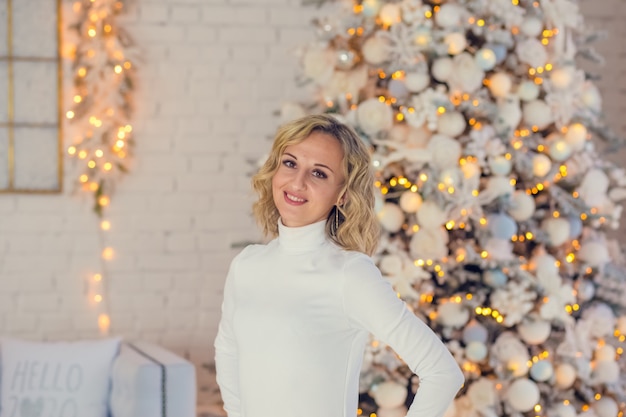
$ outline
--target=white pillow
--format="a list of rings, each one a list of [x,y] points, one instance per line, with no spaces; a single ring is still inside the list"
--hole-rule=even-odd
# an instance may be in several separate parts
[[[119,350],[120,338],[70,342],[33,342],[4,338],[0,344],[1,366],[0,417],[106,417],[108,413],[108,400],[110,392],[110,374],[113,362]]]

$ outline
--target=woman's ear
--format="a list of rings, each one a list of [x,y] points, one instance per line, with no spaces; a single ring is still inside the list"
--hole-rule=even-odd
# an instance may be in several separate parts
[[[337,204],[338,206],[342,206],[346,203],[347,199],[347,191],[344,191],[339,198]]]

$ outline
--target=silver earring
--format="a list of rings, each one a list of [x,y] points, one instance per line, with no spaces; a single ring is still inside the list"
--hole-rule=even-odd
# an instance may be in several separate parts
[[[335,234],[338,230],[339,226],[339,206],[336,205],[335,208]]]

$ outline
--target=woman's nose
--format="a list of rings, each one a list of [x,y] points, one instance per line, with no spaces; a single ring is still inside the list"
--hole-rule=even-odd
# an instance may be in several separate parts
[[[294,190],[302,190],[306,188],[306,173],[303,171],[298,171],[294,176],[292,180],[292,186]]]

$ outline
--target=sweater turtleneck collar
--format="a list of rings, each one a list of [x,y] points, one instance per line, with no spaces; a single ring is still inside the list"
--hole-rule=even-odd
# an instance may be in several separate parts
[[[280,246],[289,251],[302,251],[316,249],[320,247],[326,240],[326,233],[325,228],[326,224],[326,220],[321,221],[304,226],[298,227],[288,227],[283,224],[281,219],[278,220],[278,229],[279,233],[278,240]]]

